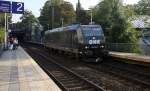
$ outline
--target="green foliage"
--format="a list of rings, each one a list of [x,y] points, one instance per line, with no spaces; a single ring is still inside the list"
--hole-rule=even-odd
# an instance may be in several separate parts
[[[4,32],[4,28],[1,28],[0,26],[0,43],[3,43],[4,41],[4,36],[5,36]]]
[[[33,15],[31,11],[25,10],[24,14],[22,15],[20,19],[21,19],[21,22],[17,22],[16,24],[16,28],[19,29],[26,30],[27,31],[31,31],[32,25],[35,23],[39,23],[38,19]]]
[[[75,22],[75,12],[73,7],[71,3],[67,2],[63,2],[65,3],[61,4],[60,8],[61,6],[61,16],[64,20],[64,24],[68,24],[74,22]]]
[[[65,1],[61,0],[49,0],[49,2],[51,5],[52,6],[58,6],[60,5]]]
[[[149,22],[150,18],[150,17],[145,17],[144,22],[145,22],[145,26],[150,26],[150,20]]]
[[[123,6],[122,8],[124,12],[124,14],[126,14],[125,18],[126,16],[126,18],[133,17],[137,14],[136,13],[134,10],[134,6],[132,5],[125,5],[127,6]]]
[[[111,26],[111,21],[112,17],[111,14],[112,10],[111,7],[112,9],[111,5],[110,0],[104,0],[101,2],[95,7],[94,12],[94,21],[99,24],[105,29],[106,28],[110,28]],[[105,32],[106,34],[106,31]]]
[[[139,4],[135,4],[134,7],[135,12],[139,15],[150,15],[150,0],[141,0],[137,3]]]
[[[108,0],[104,0],[101,2],[95,7],[96,9],[94,17],[94,19],[98,24],[102,25],[102,26],[105,30],[106,36],[110,37],[108,39],[109,42],[120,43],[130,43],[130,42],[132,43],[137,42],[135,31],[132,27],[129,21],[128,22],[128,17],[126,17],[132,14],[132,13],[125,14],[127,13],[124,13],[130,10],[123,11],[125,10],[122,4],[121,0],[112,0],[110,4],[110,1]],[[107,28],[111,29],[109,30],[111,31],[107,32]],[[134,38],[129,38],[132,37]]]
[[[5,14],[4,13],[0,13],[0,26],[4,27],[5,25]],[[7,16],[13,16],[11,14],[7,14]],[[11,18],[7,19],[10,21],[8,22],[11,22]]]
[[[134,29],[133,28],[131,25],[130,21],[128,20],[129,16],[134,15],[133,9],[130,9],[133,7],[127,6],[128,7],[123,6],[121,0],[112,0],[110,4],[110,0],[104,0],[98,4],[95,8],[94,15],[94,19],[98,24],[102,25],[103,28],[106,36],[107,36],[107,42],[114,43],[133,43],[137,44],[138,42],[138,32]],[[135,46],[135,48],[130,49],[135,52],[136,51],[138,51],[138,46]]]
[[[41,14],[39,18],[40,23],[43,25],[44,29],[44,30],[48,30],[48,26],[51,30],[53,26],[53,28],[60,27],[61,25],[62,20],[64,20],[64,25],[71,23],[75,21],[75,12],[73,8],[73,5],[71,3],[61,0],[51,0],[53,1],[48,0],[45,4],[43,8],[41,10]]]
[[[21,24],[22,26],[26,26],[32,23],[37,22],[38,22],[38,21],[32,13],[31,11],[26,10],[20,19],[22,20]]]
[[[5,34],[4,30],[5,22],[5,15],[6,14],[2,13],[0,15],[0,43],[3,43],[4,41]],[[7,16],[11,16],[11,14],[7,14]],[[9,17],[9,22],[11,22],[10,18]]]
[[[5,24],[5,19],[4,21],[5,17],[3,13],[1,13],[0,16],[0,26],[4,26]]]

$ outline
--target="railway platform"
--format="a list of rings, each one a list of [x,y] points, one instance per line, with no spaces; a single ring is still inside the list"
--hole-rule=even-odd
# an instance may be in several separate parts
[[[131,61],[136,62],[143,64],[150,65],[150,57],[148,56],[144,56],[131,53],[115,52],[109,52],[109,54],[113,57],[119,58]]]
[[[61,91],[61,90],[53,81],[40,67],[23,49],[24,48],[20,47],[16,50],[9,50],[4,52],[0,57],[0,91]]]

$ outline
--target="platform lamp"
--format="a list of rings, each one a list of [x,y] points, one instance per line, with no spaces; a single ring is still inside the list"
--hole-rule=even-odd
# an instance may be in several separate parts
[[[52,24],[51,22],[52,26],[51,24],[53,30],[54,25],[54,22],[55,18],[54,20],[55,16],[54,18],[55,13],[54,2],[53,0],[50,0],[49,3],[52,9],[52,13],[51,11],[52,15],[51,19],[52,21],[51,20]]]
[[[90,24],[93,24],[93,8],[91,8],[93,7],[89,8],[90,14]]]
[[[61,23],[63,29],[64,26],[64,18],[61,18]]]

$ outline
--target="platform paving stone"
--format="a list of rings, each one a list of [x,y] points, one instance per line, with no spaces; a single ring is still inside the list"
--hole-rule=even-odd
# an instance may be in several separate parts
[[[53,81],[40,67],[23,49],[24,48],[20,47],[18,49],[13,51],[11,50],[5,51],[0,58],[0,91],[61,91],[61,90]]]
[[[149,64],[150,64],[150,56],[146,56],[140,55],[134,53],[130,53],[116,52],[109,52],[110,55],[114,57],[123,58],[131,60],[138,62]]]

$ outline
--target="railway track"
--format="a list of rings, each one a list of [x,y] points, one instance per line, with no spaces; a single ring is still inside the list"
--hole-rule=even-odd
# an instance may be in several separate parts
[[[102,63],[104,64],[94,66],[92,65],[86,65],[89,67],[101,72],[104,72],[116,77],[125,79],[136,84],[138,84],[142,86],[142,88],[146,88],[150,89],[149,86],[150,88],[150,78],[149,80],[150,76],[150,75],[146,73],[138,72],[138,69],[136,72],[136,69],[133,70],[121,67],[117,65],[110,64],[106,64]]]
[[[143,71],[135,67],[136,69],[140,70],[140,72],[131,69],[132,67],[127,66],[123,65],[113,62],[105,62],[99,65],[87,64],[86,64],[82,62],[73,62],[73,60],[70,61],[70,63],[67,63],[68,57],[67,59],[65,58],[60,57],[60,59],[55,57],[54,59],[51,55],[51,57],[47,57],[49,56],[47,54],[43,52],[38,49],[35,53],[31,53],[35,55],[35,56],[38,55],[37,59],[38,58],[41,56],[45,57],[40,60],[44,60],[42,59],[46,58],[47,61],[45,61],[48,66],[49,67],[50,67],[49,60],[50,60],[49,58],[51,58],[51,60],[55,61],[60,64],[64,66],[63,67],[76,74],[81,78],[83,78],[93,84],[99,87],[99,85],[103,86],[101,88],[104,90],[103,88],[108,89],[110,91],[148,91],[150,90],[149,85],[149,83],[144,83],[146,82],[148,78],[145,77],[145,81],[144,78],[145,73],[149,77],[148,70],[145,72],[141,72]],[[120,79],[125,79],[129,82],[132,82],[139,85],[139,83],[141,87],[137,87],[136,89],[136,84],[134,89],[134,84],[128,84],[127,87],[121,86],[120,84],[120,87],[114,86],[116,82],[108,83],[108,84],[112,84],[112,86],[105,86],[103,85],[107,85],[106,83],[102,84],[104,82],[100,82],[99,78],[100,80],[103,76],[107,76],[105,75],[99,75],[101,74],[105,73],[104,74],[108,73],[109,75],[113,75],[114,79],[116,77]],[[53,75],[52,78],[59,81],[55,81],[57,82],[61,85],[59,86],[65,89],[66,89],[66,87],[64,88],[64,84],[60,81],[58,80],[59,76],[57,79],[57,74],[62,74],[62,73],[57,72],[59,73],[56,73],[56,76],[52,74]],[[88,90],[82,88],[87,91],[97,91],[94,89],[90,89],[95,87],[86,87],[86,86],[84,87],[90,90]],[[65,76],[66,78],[71,78],[73,77],[71,75],[70,77],[67,75],[62,75]],[[79,68],[81,67],[83,68],[82,70],[74,69],[75,68]],[[47,70],[45,71],[49,74],[53,70],[47,71]],[[71,79],[68,80],[69,82],[71,81],[74,85],[74,81],[72,82]],[[38,63],[41,65],[43,62]],[[42,66],[47,67],[45,64]],[[85,67],[86,65],[85,70],[84,69],[84,65]],[[90,74],[94,75],[92,76],[92,78]],[[101,78],[97,76],[102,76]],[[84,86],[81,84],[80,84],[80,86]],[[83,91],[84,90],[79,90],[79,91]],[[42,69],[46,69],[48,68],[44,68]],[[81,87],[78,88],[81,89],[82,89]],[[68,72],[65,73],[68,74]],[[74,79],[76,79],[77,78],[73,78]],[[76,85],[79,86],[79,84]],[[56,56],[58,55],[53,55]],[[77,65],[79,66],[74,66]],[[85,82],[80,82],[83,83]],[[100,91],[102,90],[97,90]],[[37,62],[39,62],[38,60]],[[108,79],[110,79],[109,77]],[[116,80],[118,80],[117,78]],[[130,68],[127,68],[128,67]],[[88,74],[90,75],[87,75]]]
[[[123,62],[113,61],[106,61],[108,62],[104,62],[101,64],[97,65],[97,64],[95,65],[91,64],[93,65],[89,64],[83,64],[91,68],[97,70],[95,71],[103,72],[107,73],[106,72],[119,77],[122,78],[123,78],[132,82],[142,85],[144,87],[149,88],[150,86],[150,78],[149,80],[150,76],[150,69],[148,68],[146,69],[145,67],[144,71],[142,67],[141,68],[134,65],[122,63]],[[55,59],[54,56],[53,58]]]
[[[65,67],[60,64],[57,63],[52,60],[54,59],[50,59],[43,55],[39,53],[37,55],[37,53],[32,51],[31,53],[30,49],[28,52],[33,56],[39,60],[43,60],[42,61],[38,61],[38,62],[41,66],[48,74],[49,75],[53,78],[56,83],[65,91],[106,91],[103,88],[87,80],[83,77],[82,77],[68,69],[68,68]]]
[[[150,79],[150,74],[148,70],[146,71],[142,70],[137,67],[136,67],[133,65],[132,64],[133,67],[130,67],[130,65],[125,65],[124,63],[124,65],[120,63],[114,62],[110,62],[106,63],[102,63],[104,64],[100,66],[104,66],[102,67],[105,68],[106,71],[106,69],[113,74],[117,74],[119,76],[129,80],[132,81],[136,82],[140,84],[143,84],[143,86],[148,87],[150,87],[150,81],[149,77]],[[100,69],[100,67],[97,68]],[[112,71],[113,68],[114,71]],[[135,68],[133,68],[134,66]],[[128,67],[130,68],[127,68]]]
[[[150,75],[147,73],[138,72],[138,71],[126,68],[124,68],[125,66],[118,64],[119,65],[112,63],[114,62],[110,63],[111,62],[107,63],[108,62],[104,63],[106,62],[103,63],[98,65],[96,64],[81,64],[83,63],[78,64],[70,65],[70,69],[73,68],[71,69],[75,71],[79,74],[84,77],[87,77],[87,79],[91,79],[92,82],[96,84],[101,84],[98,79],[99,79],[98,75],[102,73],[107,73],[112,76],[122,79],[126,80],[131,83],[130,85],[134,87],[132,89],[131,87],[131,90],[129,84],[126,86],[129,86],[125,91],[127,91],[130,89],[130,90],[131,91],[149,91],[150,89],[149,79]],[[86,72],[82,73],[84,72],[80,72],[83,71],[79,69],[79,70],[73,69],[78,67],[80,66],[81,67],[84,69],[84,66],[86,66],[84,71]],[[116,91],[116,88],[119,91],[121,90],[116,87],[111,86],[111,89],[114,91]],[[67,67],[69,67],[69,65],[63,62],[60,63],[64,65]],[[93,74],[93,75],[91,78],[89,75],[87,76],[86,74]],[[135,86],[135,89],[134,86],[135,84],[140,86],[140,88]],[[127,87],[122,86],[121,87],[125,89]],[[77,65],[79,66],[75,66],[76,65]],[[149,90],[144,90],[147,89]],[[127,65],[126,67],[128,67]]]

